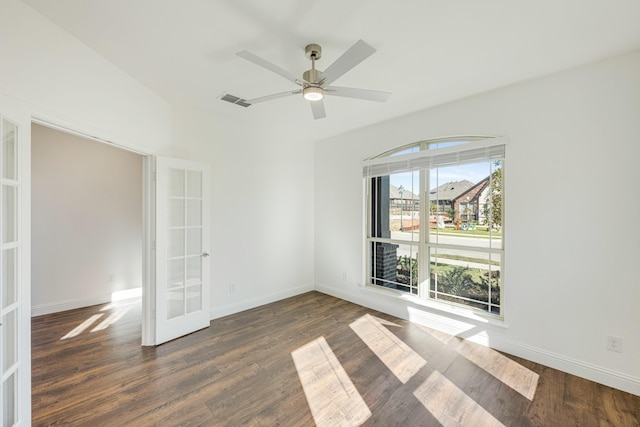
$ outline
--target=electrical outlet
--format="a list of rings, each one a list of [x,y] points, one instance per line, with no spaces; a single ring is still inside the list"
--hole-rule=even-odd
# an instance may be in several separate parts
[[[229,286],[229,292],[231,293],[235,293],[236,291],[236,285],[233,283],[232,282]]]
[[[348,273],[344,272],[342,275],[342,279],[345,283],[346,282],[349,280],[349,276]]]
[[[613,351],[615,352],[622,353],[623,349],[623,342],[622,338],[613,336],[608,336],[607,339],[607,350]]]

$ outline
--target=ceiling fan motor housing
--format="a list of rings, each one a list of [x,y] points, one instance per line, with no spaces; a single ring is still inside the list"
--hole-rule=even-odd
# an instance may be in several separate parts
[[[312,83],[316,81],[317,77],[321,74],[320,71],[319,71],[314,68],[308,70],[303,73],[303,79],[307,82]]]
[[[308,70],[303,73],[303,79],[307,82],[312,83],[316,82],[317,79],[321,72],[315,69],[315,60],[320,59],[321,55],[321,47],[317,44],[310,44],[305,47],[305,54],[306,58],[312,60],[312,69]]]
[[[321,59],[322,50],[320,45],[316,44],[308,44],[305,48],[305,55],[307,59],[311,59],[313,57],[317,60]]]

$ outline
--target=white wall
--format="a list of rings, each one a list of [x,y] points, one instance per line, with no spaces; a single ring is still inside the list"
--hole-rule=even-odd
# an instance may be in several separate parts
[[[0,55],[3,59],[0,69],[0,92],[19,101],[37,117],[52,120],[61,125],[147,152],[170,149],[170,105],[158,96],[52,23],[19,0],[2,0],[2,12],[0,16]]]
[[[32,277],[32,314],[36,315],[66,310],[110,301],[113,292],[142,287],[142,156],[104,144],[37,125],[32,125],[31,175],[32,179]]]
[[[315,160],[315,273],[317,289],[473,339],[541,363],[639,394],[640,390],[640,278],[640,229],[636,224],[640,210],[639,190],[640,178],[640,51],[624,56],[506,88],[420,112],[316,143]],[[509,139],[505,167],[505,327],[489,325],[480,321],[442,312],[358,287],[363,280],[363,237],[361,160],[397,146],[420,140],[453,135],[506,135]],[[622,336],[625,348],[622,354],[605,350],[606,335]],[[343,273],[348,273],[348,280],[342,281]]]
[[[264,127],[226,121],[223,127],[206,114],[183,107],[173,115],[175,138],[202,142],[190,147],[190,151],[181,154],[197,159],[207,158],[211,166],[212,256],[212,290],[211,317],[216,318],[314,289],[313,272],[313,205],[314,201],[313,146],[279,134],[272,134]],[[230,291],[232,284],[236,291]]]
[[[285,133],[270,134],[259,124],[249,126],[168,102],[142,85],[23,3],[18,0],[2,0],[0,19],[0,93],[15,100],[36,117],[149,154],[165,155],[208,162],[211,166],[212,226],[212,317],[224,315],[313,289],[313,146],[294,140]],[[236,285],[236,293],[229,292],[231,282]]]

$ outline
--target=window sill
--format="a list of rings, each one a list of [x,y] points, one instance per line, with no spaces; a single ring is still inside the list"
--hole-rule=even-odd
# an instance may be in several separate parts
[[[460,318],[471,320],[477,323],[505,329],[509,328],[503,317],[487,314],[477,311],[452,304],[431,301],[422,299],[417,296],[409,294],[404,292],[372,285],[366,285],[361,288],[369,293],[373,293],[398,300],[405,301],[415,306],[426,309],[430,312],[448,317],[454,316]]]

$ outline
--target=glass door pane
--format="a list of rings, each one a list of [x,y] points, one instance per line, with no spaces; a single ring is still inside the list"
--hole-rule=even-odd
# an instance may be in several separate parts
[[[16,146],[17,130],[17,126],[9,121],[3,119],[2,124],[3,139],[2,146],[2,177],[7,179],[16,180],[17,164]]]
[[[2,317],[2,326],[4,334],[3,333],[2,354],[3,358],[2,365],[2,371],[6,372],[11,369],[13,365],[17,362],[17,336],[16,310],[6,312],[8,313]]]
[[[17,198],[17,187],[10,185],[2,185],[2,227],[1,231],[2,239],[1,238],[2,243],[9,243],[17,241],[17,214],[16,210]]]
[[[0,283],[2,290],[2,308],[5,309],[9,306],[17,302],[17,250],[16,248],[4,249],[0,255],[2,270],[0,277]]]
[[[2,396],[3,411],[3,426],[12,426],[16,424],[16,413],[17,381],[15,380],[16,374],[14,371],[4,382],[3,380],[2,390],[3,398]]]

